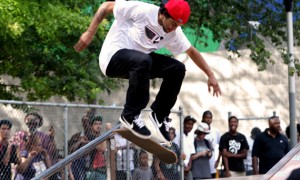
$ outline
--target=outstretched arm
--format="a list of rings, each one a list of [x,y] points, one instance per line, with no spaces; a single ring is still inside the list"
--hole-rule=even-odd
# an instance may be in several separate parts
[[[115,2],[104,2],[99,8],[96,13],[88,28],[81,36],[78,42],[74,45],[74,49],[78,52],[82,51],[83,50],[90,44],[94,36],[97,31],[99,25],[107,15],[108,13],[112,13],[114,8]]]
[[[211,85],[213,89],[213,96],[217,96],[221,95],[221,90],[215,77],[213,72],[212,72],[210,68],[202,56],[195,47],[191,46],[186,52],[188,55],[200,69],[204,72],[205,72],[208,77],[208,83],[207,81],[208,86],[208,90],[210,93],[211,89]]]

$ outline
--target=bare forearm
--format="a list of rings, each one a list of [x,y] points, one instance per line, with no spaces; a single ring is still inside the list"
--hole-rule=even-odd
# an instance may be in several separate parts
[[[186,52],[196,65],[209,77],[213,75],[213,73],[207,63],[202,56],[195,47],[191,46]]]
[[[257,157],[254,156],[252,159],[253,168],[254,174],[258,174],[258,161]]]
[[[233,157],[234,154],[231,153],[226,150],[222,150],[224,151],[222,153],[223,157],[227,157],[228,158]]]
[[[228,158],[224,156],[223,155],[224,165],[225,171],[229,171],[229,169]]]
[[[47,154],[45,157],[45,162],[48,169],[52,164],[52,162],[49,155]]]
[[[107,15],[108,13],[112,13],[113,12],[114,2],[104,2],[99,8],[96,13],[93,19],[90,24],[89,28],[86,30],[89,32],[93,35],[95,34],[99,25]]]
[[[105,141],[101,143],[96,146],[96,149],[100,151],[106,151],[107,146],[107,142]]]

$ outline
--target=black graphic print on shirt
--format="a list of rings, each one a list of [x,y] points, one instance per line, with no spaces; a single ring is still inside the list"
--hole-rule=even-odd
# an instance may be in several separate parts
[[[149,26],[145,26],[145,32],[148,39],[154,44],[159,43],[162,39],[163,41],[163,37],[162,37],[150,27]]]

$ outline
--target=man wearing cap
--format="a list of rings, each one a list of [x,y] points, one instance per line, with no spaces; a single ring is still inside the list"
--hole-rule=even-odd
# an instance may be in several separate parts
[[[96,32],[99,25],[108,13],[113,13],[115,20],[110,29],[102,46],[99,58],[99,62],[101,70],[107,77],[122,78],[129,79],[129,86],[127,91],[126,102],[120,120],[125,126],[138,136],[145,139],[151,137],[151,133],[139,116],[142,109],[147,106],[149,99],[149,93],[150,79],[159,78],[163,79],[160,89],[151,107],[153,111],[150,115],[150,118],[157,127],[157,131],[160,132],[161,140],[165,142],[170,141],[168,132],[170,119],[168,117],[170,113],[170,109],[174,106],[185,75],[185,68],[184,64],[173,58],[153,52],[164,47],[174,54],[178,54],[185,52],[194,62],[208,77],[208,86],[209,92],[213,87],[213,95],[217,96],[221,95],[221,91],[217,81],[213,73],[204,59],[194,46],[193,47],[184,34],[181,28],[188,21],[190,14],[190,8],[188,2],[181,0],[170,0],[159,7],[148,3],[136,1],[118,1],[114,2],[104,2],[99,8],[88,28],[81,36],[79,40],[74,47],[77,52],[84,50],[91,42]]]
[[[221,136],[220,132],[217,127],[212,126],[213,119],[213,115],[211,111],[207,110],[208,111],[204,111],[202,117],[202,122],[204,122],[208,124],[210,131],[210,133],[205,136],[205,140],[206,138],[211,144],[213,148],[212,153],[212,157],[209,159],[210,165],[211,174],[212,178],[216,178],[217,168],[217,167],[219,163],[219,150],[218,150]]]
[[[190,133],[192,130],[194,125],[197,121],[196,119],[191,116],[186,116],[184,119],[184,123],[183,132],[184,130],[183,137],[183,151],[182,158],[184,162],[184,175],[185,175],[184,179],[187,180],[191,180],[193,179],[191,171],[191,155],[195,153],[194,140],[194,133]]]
[[[105,156],[106,148],[106,140],[98,145],[87,155],[86,160],[87,164],[89,164],[88,170],[86,174],[86,180],[105,180],[107,179],[106,174],[106,161]],[[91,128],[91,133],[87,135],[88,140],[91,141],[100,136],[101,135],[102,121],[103,119],[101,115],[100,115],[93,117],[90,122]],[[106,123],[106,130],[108,130],[112,128],[111,123]]]
[[[195,153],[191,156],[192,162],[192,174],[194,179],[207,179],[211,178],[211,174],[210,167],[209,159],[211,158],[213,149],[211,143],[204,137],[211,132],[210,131],[208,124],[203,122],[200,122],[197,128],[194,133],[196,134],[195,141],[194,139]]]

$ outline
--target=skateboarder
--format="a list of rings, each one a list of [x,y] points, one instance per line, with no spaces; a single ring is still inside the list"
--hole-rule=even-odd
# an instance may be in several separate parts
[[[84,50],[91,42],[96,32],[99,25],[108,13],[113,13],[115,19],[107,35],[102,47],[99,57],[101,71],[108,77],[121,78],[129,79],[129,86],[127,91],[126,102],[120,118],[121,122],[136,135],[142,138],[150,138],[151,134],[139,116],[142,110],[147,106],[149,99],[149,79],[162,78],[163,81],[155,100],[151,106],[152,111],[151,119],[155,124],[162,137],[162,141],[170,141],[168,132],[170,119],[168,118],[171,109],[175,103],[185,75],[185,68],[184,64],[170,57],[158,54],[153,51],[165,47],[174,54],[185,52],[194,62],[208,77],[208,88],[209,92],[213,87],[213,95],[217,96],[221,95],[221,90],[213,73],[200,53],[193,47],[184,34],[181,28],[188,21],[190,14],[190,8],[188,3],[183,0],[170,0],[159,7],[144,2],[134,1],[120,1],[113,2],[104,2],[99,8],[88,28],[81,36],[79,40],[74,47],[77,52]]]

